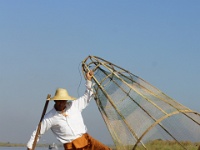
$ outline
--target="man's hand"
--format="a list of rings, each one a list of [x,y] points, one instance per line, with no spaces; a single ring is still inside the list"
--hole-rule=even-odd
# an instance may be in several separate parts
[[[93,76],[94,72],[92,70],[88,72],[87,72],[86,76],[87,80],[90,80],[90,82]]]

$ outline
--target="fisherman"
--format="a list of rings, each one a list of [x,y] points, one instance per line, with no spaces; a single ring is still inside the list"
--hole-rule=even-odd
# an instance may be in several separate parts
[[[55,96],[50,99],[50,100],[54,100],[55,104],[53,108],[45,115],[43,121],[42,119],[41,127],[39,135],[39,137],[43,134],[49,129],[51,129],[53,133],[54,133],[56,137],[63,145],[65,150],[110,150],[110,148],[102,143],[95,139],[87,133],[87,129],[84,123],[81,112],[87,106],[93,95],[92,82],[91,80],[93,76],[93,71],[90,71],[86,73],[86,90],[84,95],[77,99],[69,95],[66,89],[60,88],[56,89]],[[28,143],[27,144],[27,150],[31,150],[33,144],[37,129],[36,129],[33,133]]]

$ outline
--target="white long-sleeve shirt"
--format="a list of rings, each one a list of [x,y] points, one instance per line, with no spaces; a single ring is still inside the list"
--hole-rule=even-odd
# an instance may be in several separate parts
[[[93,93],[92,86],[92,82],[88,80],[86,82],[86,90],[83,96],[74,101],[70,101],[67,105],[65,112],[67,116],[65,116],[61,113],[55,110],[55,107],[51,110],[45,115],[43,120],[41,124],[41,128],[40,132],[39,137],[47,131],[49,129],[53,130],[52,131],[55,135],[58,140],[62,143],[68,143],[77,138],[81,136],[88,131],[84,123],[83,118],[81,113],[83,109],[87,106],[92,97]],[[31,149],[34,141],[35,136],[37,129],[33,132],[33,133],[30,139],[27,144],[27,147]],[[39,142],[39,138],[38,137],[38,140]]]

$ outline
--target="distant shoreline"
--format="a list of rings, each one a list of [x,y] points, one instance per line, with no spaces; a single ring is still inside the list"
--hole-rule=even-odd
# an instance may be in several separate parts
[[[26,147],[26,144],[16,143],[2,142],[0,142],[0,147]],[[47,147],[50,145],[48,144],[37,144],[37,147]]]

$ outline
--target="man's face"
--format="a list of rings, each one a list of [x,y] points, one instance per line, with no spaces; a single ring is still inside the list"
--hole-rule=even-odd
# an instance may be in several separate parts
[[[65,109],[67,104],[67,100],[55,100],[55,108],[57,111],[61,111]]]

